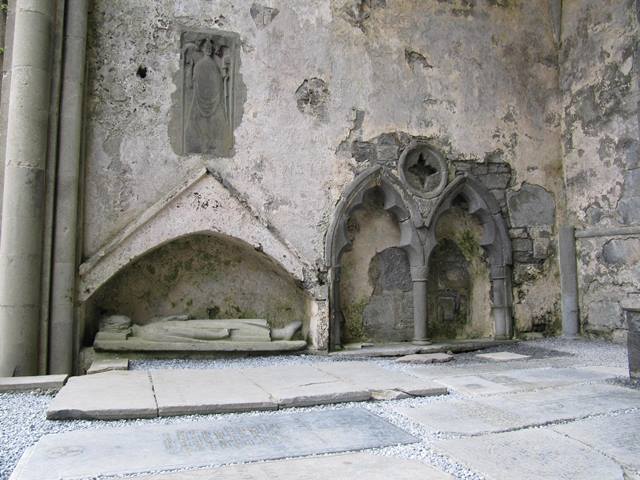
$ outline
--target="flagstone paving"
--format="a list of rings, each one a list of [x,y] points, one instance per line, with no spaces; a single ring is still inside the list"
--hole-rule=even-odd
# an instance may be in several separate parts
[[[417,480],[445,480],[454,478],[419,461],[357,453],[277,461],[243,465],[236,465],[211,469],[137,477],[137,480],[209,480],[214,479],[221,480],[325,480],[329,477],[338,480]]]
[[[23,457],[14,474],[16,480],[53,480],[90,477],[100,475],[121,475],[160,470],[272,459],[354,450],[417,442],[418,439],[364,409],[351,408],[341,410],[285,413],[279,415],[246,417],[241,419],[222,418],[212,422],[193,422],[169,425],[138,427],[134,426],[96,431],[88,430],[46,436]]]
[[[574,440],[565,437],[549,429],[531,429],[473,437],[436,441],[435,448],[457,459],[474,470],[482,472],[487,480],[538,480],[543,479],[590,480],[600,479],[605,480],[624,480],[624,469],[613,460]]]
[[[396,398],[402,394],[416,396],[447,395],[447,388],[441,384],[401,372],[382,368],[370,362],[327,362],[314,365],[290,365],[237,369],[205,370],[153,370],[149,371],[109,372],[72,378],[53,401],[47,413],[49,419],[92,418],[103,419],[136,418],[204,413],[223,413],[296,407],[348,402],[357,402],[380,398]]]
[[[640,412],[624,413],[611,417],[601,416],[555,426],[553,430],[576,440],[610,457],[630,469],[640,471]]]
[[[112,371],[102,373],[70,378],[51,403],[47,411],[47,418],[52,419],[83,418],[90,418],[106,420],[128,418],[148,418],[157,416],[158,410],[149,374],[142,371],[127,372],[123,371]]]
[[[554,348],[507,346],[499,347],[530,358],[495,362],[476,357],[474,353],[458,355],[447,365],[413,365],[384,359],[361,361],[328,361],[311,357],[276,360],[225,360],[218,365],[206,361],[188,369],[189,362],[174,362],[182,368],[155,369],[152,362],[133,363],[133,371],[100,373],[70,380],[54,400],[33,402],[53,415],[106,418],[111,415],[154,416],[148,419],[107,422],[96,420],[41,421],[43,412],[21,411],[20,398],[30,402],[47,397],[24,393],[0,394],[0,477],[5,454],[14,455],[15,443],[24,439],[14,431],[42,432],[40,424],[46,421],[48,432],[70,430],[62,435],[38,435],[39,443],[27,450],[10,480],[48,479],[77,480],[108,474],[126,475],[135,471],[148,480],[188,480],[245,478],[249,480],[394,479],[404,478],[485,480],[520,479],[601,479],[640,480],[640,389],[627,381],[626,352],[611,344],[554,340],[530,343]],[[1,402],[15,398],[15,413]],[[167,416],[182,414],[208,414],[185,418]],[[361,403],[371,399],[387,400]]]

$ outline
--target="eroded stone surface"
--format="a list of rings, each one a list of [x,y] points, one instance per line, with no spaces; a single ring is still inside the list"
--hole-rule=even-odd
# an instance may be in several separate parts
[[[511,222],[514,227],[525,227],[543,225],[553,225],[555,221],[555,201],[551,193],[538,185],[524,184],[517,192],[510,192],[507,196],[507,202],[509,207]]]
[[[361,449],[414,442],[415,438],[378,417],[362,409],[346,409],[342,410],[292,413],[269,416],[256,416],[230,419],[222,418],[215,422],[203,422],[166,425],[79,431],[45,436],[26,454],[18,465],[14,480],[53,480],[90,477],[97,475],[118,475],[187,467],[191,467],[299,456]]]
[[[221,480],[235,480],[239,479],[248,480],[325,480],[328,472],[339,472],[339,480],[358,480],[364,478],[371,480],[414,480],[418,478],[425,480],[443,480],[453,478],[419,461],[357,453],[351,454],[289,460],[246,465],[230,466],[207,470],[201,470],[179,473],[159,474],[140,477],[141,480],[208,480],[213,478]]]
[[[595,414],[637,407],[640,403],[640,391],[611,385],[586,385],[566,386],[529,392],[516,393],[499,397],[483,397],[475,400],[484,405],[500,409],[523,418],[525,425],[542,424],[554,421],[573,419]]]
[[[32,376],[10,377],[0,377],[0,392],[15,391],[42,390],[57,390],[61,388],[67,380],[68,375],[44,375],[42,376]]]
[[[640,413],[636,412],[611,416],[592,418],[552,427],[554,430],[592,447],[596,450],[613,458],[618,462],[637,471],[640,471],[640,457],[639,453],[640,439]]]
[[[623,480],[623,472],[620,466],[605,456],[574,440],[565,437],[549,429],[536,429],[487,435],[478,437],[436,441],[436,448],[489,478],[495,480],[512,480],[516,471],[517,479],[526,480],[553,479],[591,480],[597,478],[616,480]]]
[[[436,379],[437,382],[466,395],[486,395],[513,392],[515,390],[513,386],[506,384],[497,382],[480,376],[470,375],[466,376],[446,377]]]
[[[393,389],[402,391],[411,395],[418,396],[445,395],[448,389],[437,383],[411,376],[401,372],[385,369],[366,362],[331,362],[317,365],[318,369],[364,390],[389,390]]]
[[[86,374],[91,374],[102,373],[108,371],[114,371],[116,370],[125,371],[129,369],[129,360],[125,358],[126,359],[105,359],[97,360],[93,361],[91,365],[87,370]]]
[[[522,418],[515,414],[504,411],[498,407],[488,406],[469,400],[452,400],[454,401],[439,402],[416,407],[402,407],[397,410],[412,420],[418,422],[432,432],[442,432],[456,434],[473,435],[488,432],[493,432],[507,430],[521,426],[523,422]]]
[[[444,363],[452,361],[454,357],[453,355],[445,353],[433,353],[431,354],[418,354],[406,355],[397,359],[396,361],[402,363],[424,364],[439,363]]]
[[[493,353],[488,353],[476,354],[477,357],[489,360],[498,361],[523,360],[530,357],[527,355],[523,355],[510,352],[495,352]]]
[[[94,419],[148,418],[157,416],[157,408],[149,373],[142,371],[123,372],[113,371],[78,377],[72,377],[51,402],[47,410],[47,419],[87,418]]]
[[[243,370],[243,375],[272,396],[281,407],[297,407],[324,404],[367,400],[371,397],[368,388],[348,383],[337,377],[324,372],[312,366],[304,365],[285,366],[275,368],[256,368]]]
[[[240,369],[205,370],[193,369],[183,370],[159,370],[150,372],[153,384],[159,415],[164,416],[200,413],[215,413],[238,412],[254,410],[273,410],[277,408],[277,403],[267,392],[245,377]]]

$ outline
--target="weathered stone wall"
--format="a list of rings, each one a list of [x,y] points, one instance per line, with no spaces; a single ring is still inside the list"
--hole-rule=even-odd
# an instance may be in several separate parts
[[[553,1],[477,0],[345,0],[271,1],[267,8],[248,1],[156,0],[93,0],[90,19],[84,241],[83,254],[87,260],[196,169],[206,165],[241,200],[241,204],[289,246],[292,255],[306,264],[305,287],[321,298],[315,287],[325,280],[316,272],[324,263],[323,241],[333,210],[346,185],[369,164],[398,160],[398,136],[416,136],[426,139],[451,162],[509,164],[510,176],[501,193],[504,206],[512,193],[527,192],[526,203],[537,204],[540,197],[552,211],[550,222],[530,228],[513,226],[527,271],[514,290],[517,330],[526,331],[557,318],[558,291],[553,248],[549,247],[555,235],[554,218],[562,193],[556,29]],[[211,29],[238,33],[240,41],[238,79],[242,104],[237,110],[232,153],[220,159],[204,153],[183,155],[176,147],[175,128],[176,97],[181,80],[180,61],[181,32]],[[217,215],[240,216],[240,207],[220,206]],[[486,180],[502,183],[502,172],[486,170]],[[318,303],[318,316],[327,314]],[[316,331],[327,330],[320,320]]]
[[[581,322],[584,332],[612,335],[616,338],[623,337],[625,326],[620,303],[631,294],[640,292],[638,263],[640,247],[639,227],[633,235],[633,226],[640,227],[640,183],[638,103],[639,90],[638,81],[638,3],[632,0],[578,0],[563,3],[562,44],[560,87],[563,97],[563,120],[562,125],[568,223],[575,223],[578,227],[577,238],[580,309]],[[614,228],[627,227],[628,235],[612,235]]]

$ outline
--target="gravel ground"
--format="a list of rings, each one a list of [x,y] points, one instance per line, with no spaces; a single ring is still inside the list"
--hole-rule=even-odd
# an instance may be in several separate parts
[[[101,429],[134,425],[173,424],[192,421],[214,421],[222,415],[199,415],[138,420],[104,421],[47,421],[44,412],[54,395],[44,392],[0,394],[0,479],[7,479],[25,449],[35,444],[42,435],[82,429]],[[254,412],[239,414],[225,414],[224,418],[259,415],[281,415],[286,412],[337,409],[356,407],[365,408],[420,438],[420,443],[370,450],[375,454],[420,460],[452,474],[457,479],[481,480],[481,476],[433,450],[433,441],[444,436],[430,432],[397,412],[399,406],[416,406],[434,402],[447,402],[460,396],[451,394],[442,397],[414,398],[394,401],[345,404],[282,410],[274,412]],[[566,341],[559,339],[546,339],[488,349],[484,351],[510,351],[533,356],[527,364],[553,362],[553,366],[572,365],[595,365],[626,366],[626,347],[600,341]],[[206,360],[161,360],[132,362],[131,369],[198,368],[217,368],[312,364],[329,361],[343,361],[315,355],[298,355]],[[488,362],[478,359],[473,353],[457,354],[453,362],[425,367],[435,369],[464,367]],[[403,370],[410,373],[410,366],[395,363],[390,359],[372,359],[371,361],[384,367]],[[627,382],[627,386],[638,387]],[[526,363],[521,361],[510,364]]]

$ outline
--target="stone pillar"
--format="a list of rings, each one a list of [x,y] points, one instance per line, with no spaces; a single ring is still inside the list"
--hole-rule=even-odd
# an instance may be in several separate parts
[[[504,265],[496,268],[492,268],[492,274],[491,278],[492,284],[492,306],[491,313],[494,324],[496,339],[510,339],[513,335],[511,312],[511,285],[510,276],[511,274],[509,266]]]
[[[53,374],[72,373],[74,352],[75,294],[78,211],[78,204],[82,138],[83,96],[84,90],[88,0],[68,0],[65,12],[64,55],[60,118],[58,168],[56,179],[56,207],[55,218],[51,300],[50,339],[50,356],[49,371]]]
[[[628,334],[627,338],[628,350],[629,375],[632,380],[640,380],[640,306],[635,306],[633,307],[624,307],[625,315],[628,326]]]
[[[336,349],[341,347],[342,320],[340,288],[341,266],[330,267],[329,273],[330,283],[329,289],[330,288],[329,296],[330,302],[329,308],[330,312],[330,330],[329,349]]]
[[[428,270],[426,266],[420,266],[416,267],[411,267],[411,273],[413,288],[414,328],[414,336],[412,343],[416,345],[426,345],[431,343],[427,337],[428,316],[427,307],[427,284]]]
[[[7,122],[6,159],[2,211],[3,230],[0,245],[0,376],[37,374],[39,324],[40,320],[42,252],[47,144],[51,74],[51,35],[55,2],[51,0],[18,0],[16,4],[9,101]]]
[[[567,225],[562,225],[559,231],[559,256],[562,306],[562,317],[563,337],[568,338],[577,338],[579,331],[578,296],[576,254],[575,234],[573,226]]]

